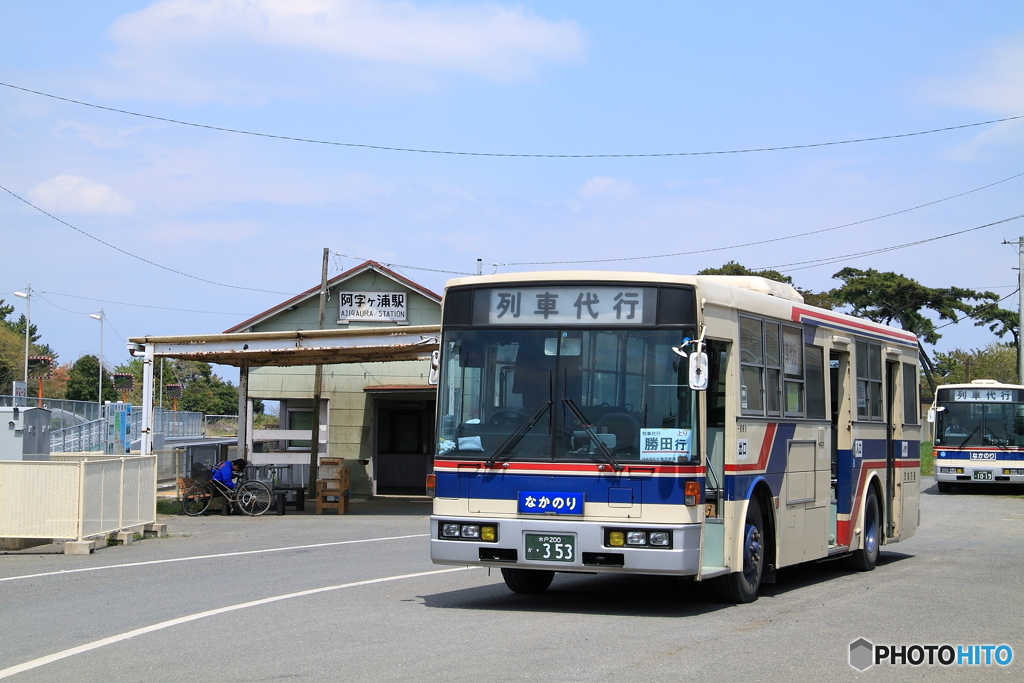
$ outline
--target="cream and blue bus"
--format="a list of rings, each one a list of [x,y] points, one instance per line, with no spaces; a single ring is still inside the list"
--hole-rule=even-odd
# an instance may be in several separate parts
[[[943,385],[937,388],[934,403],[928,417],[934,423],[933,456],[934,474],[939,492],[951,492],[954,485],[989,484],[1024,484],[1024,386],[1004,383],[989,379],[979,379],[967,384]]]
[[[437,451],[428,485],[434,492],[430,548],[434,563],[500,568],[508,588],[519,593],[544,592],[557,572],[670,575],[711,582],[726,601],[755,601],[761,584],[774,582],[777,569],[809,561],[843,558],[861,571],[874,568],[881,545],[912,537],[919,522],[919,474],[918,345],[906,331],[807,305],[792,286],[755,277],[666,275],[608,272],[541,272],[450,280],[444,294],[440,347],[434,358],[438,395]]]

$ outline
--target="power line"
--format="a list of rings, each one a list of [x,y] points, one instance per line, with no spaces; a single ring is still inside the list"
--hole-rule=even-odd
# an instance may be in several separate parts
[[[666,254],[630,257],[534,262],[523,262],[495,263],[490,265],[497,266],[553,265],[614,262],[644,260],[700,254],[772,243],[823,233],[854,226],[906,213],[961,197],[1022,177],[1024,173],[1019,173],[1010,177],[976,188],[950,196],[901,210],[878,216],[836,226],[780,237],[732,245]]]
[[[322,140],[250,131],[180,120],[95,104],[43,92],[6,83],[0,82],[5,87],[82,106],[143,118],[181,125],[223,132],[296,142],[384,151],[424,154],[483,157],[518,158],[582,159],[593,158],[650,158],[719,155],[794,150],[905,138],[982,126],[1022,119],[1023,115],[914,132],[815,143],[725,150],[648,153],[603,153],[581,154],[521,153],[482,152],[411,148]]]
[[[165,266],[149,260],[120,248],[88,233],[53,215],[3,186],[0,184],[0,189],[32,208],[41,213],[81,234],[114,250],[152,266],[189,278],[212,285],[228,288],[291,296],[291,293],[225,284],[206,279]]]
[[[973,312],[977,313],[996,306],[1006,300],[1016,295],[1020,290],[1018,286],[1014,291],[995,302],[993,302],[979,307]],[[963,318],[955,319],[947,323],[934,328],[936,331],[958,323],[965,319],[969,319],[974,316],[966,316]]]
[[[381,261],[376,261],[382,265],[389,268],[397,268],[414,270],[438,273],[446,274],[467,275],[471,275],[473,273],[458,271],[443,270],[389,263]],[[336,256],[365,262],[374,259],[366,259],[347,255],[337,252],[333,252]],[[500,264],[491,264],[495,266]]]
[[[1015,216],[972,228],[911,242],[876,249],[837,256],[772,266],[757,267],[752,270],[784,269],[788,272],[825,265],[851,259],[859,258],[902,249],[971,232],[1020,219],[1024,214]]]
[[[247,316],[252,314],[229,312],[220,312],[185,309],[145,305],[93,298],[48,291],[42,291],[41,293],[98,302],[124,306],[171,311],[218,315]]]

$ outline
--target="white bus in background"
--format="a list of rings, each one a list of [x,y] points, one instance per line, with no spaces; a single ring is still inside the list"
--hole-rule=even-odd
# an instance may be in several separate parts
[[[610,272],[543,272],[456,279],[448,283],[443,301],[442,338],[435,365],[438,375],[438,446],[428,487],[435,491],[431,528],[431,556],[434,563],[499,567],[511,591],[546,591],[556,572],[661,574],[713,582],[724,599],[737,602],[755,601],[761,583],[773,582],[776,569],[809,561],[846,557],[857,570],[873,569],[881,545],[913,536],[919,521],[919,472],[918,349],[916,337],[902,330],[806,305],[794,287],[756,277],[684,276]]]
[[[938,387],[929,418],[934,424],[933,454],[934,474],[939,492],[950,492],[954,486],[976,483],[1024,484],[1024,385],[1004,384],[992,379],[979,379],[967,384],[942,385]]]

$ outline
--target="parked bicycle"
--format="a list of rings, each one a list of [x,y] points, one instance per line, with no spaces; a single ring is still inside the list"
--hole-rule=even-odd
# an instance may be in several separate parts
[[[264,483],[254,480],[245,480],[243,471],[234,475],[234,489],[213,478],[214,470],[204,463],[195,463],[193,467],[192,475],[193,483],[185,492],[182,501],[182,508],[186,515],[197,516],[207,511],[214,497],[222,496],[225,505],[235,507],[245,514],[252,516],[262,515],[273,505],[273,497],[270,489]]]

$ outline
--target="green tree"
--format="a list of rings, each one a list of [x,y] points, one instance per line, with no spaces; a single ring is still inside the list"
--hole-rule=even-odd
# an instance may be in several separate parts
[[[757,276],[776,281],[792,285],[793,281],[791,277],[774,270],[767,270],[755,271],[748,268],[737,262],[730,260],[722,266],[718,268],[706,268],[696,273],[699,275],[718,275],[741,276]]]
[[[994,342],[983,349],[976,349],[969,351],[958,349],[945,353],[937,352],[934,359],[935,374],[939,384],[967,383],[975,379],[993,379],[1006,383],[1018,383],[1017,350],[1012,344]]]
[[[975,326],[988,325],[989,330],[993,332],[1000,340],[1007,334],[1011,335],[1014,347],[1019,349],[1020,340],[1019,335],[1019,312],[1003,309],[994,304],[977,306],[970,316],[976,321]]]
[[[13,305],[9,305],[5,303],[4,299],[0,298],[0,323],[9,324],[6,318],[15,310]]]
[[[927,381],[933,392],[935,387],[933,363],[921,344],[921,340],[934,345],[941,336],[932,320],[924,315],[925,309],[937,314],[939,319],[955,321],[962,316],[969,316],[977,309],[969,301],[995,301],[999,297],[989,292],[982,292],[958,287],[938,288],[927,287],[910,278],[893,272],[882,272],[872,269],[845,268],[832,276],[844,283],[830,292],[836,301],[849,306],[853,314],[886,324],[898,322],[901,328],[918,336],[921,357]]]
[[[24,346],[24,337],[19,335],[0,323],[0,394],[10,395],[13,391],[11,381],[22,380],[23,374]]]
[[[99,379],[99,359],[94,355],[86,355],[81,357],[71,366],[65,391],[65,398],[69,400],[91,401],[96,402]],[[115,390],[109,372],[104,368],[102,378],[102,400],[115,402],[120,400],[119,392]]]

